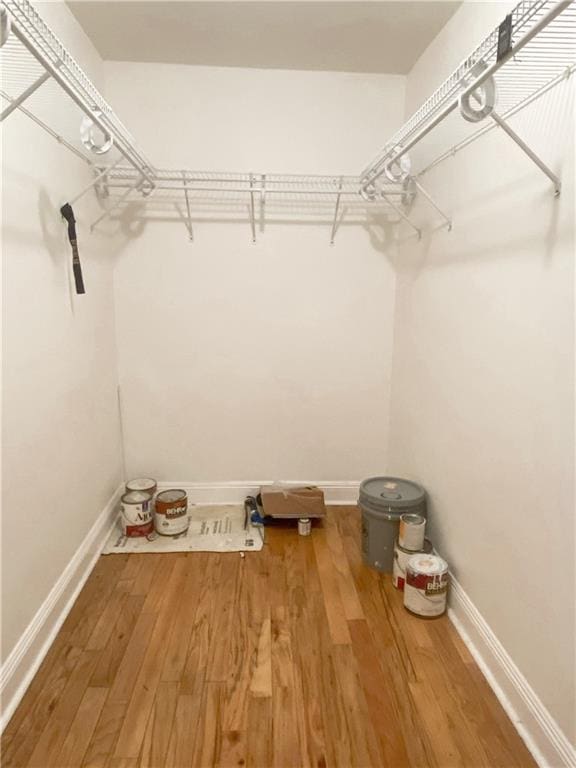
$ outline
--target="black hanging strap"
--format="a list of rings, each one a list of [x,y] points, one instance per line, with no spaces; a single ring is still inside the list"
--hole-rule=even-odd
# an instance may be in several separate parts
[[[71,204],[67,203],[60,208],[61,216],[68,222],[68,235],[73,254],[73,268],[76,290],[76,294],[84,294],[85,290],[82,273],[81,265],[79,256],[74,213]]]

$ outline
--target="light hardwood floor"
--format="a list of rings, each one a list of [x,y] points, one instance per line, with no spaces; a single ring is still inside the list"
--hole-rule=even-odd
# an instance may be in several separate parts
[[[101,558],[2,738],[4,768],[17,766],[115,768],[198,766],[256,766],[260,768],[339,767],[533,768],[535,764],[448,619],[424,620],[408,615],[390,579],[362,565],[359,546],[359,511],[355,508],[331,507],[325,524],[306,538],[289,529],[268,529],[264,551],[241,558],[238,554],[111,555]]]

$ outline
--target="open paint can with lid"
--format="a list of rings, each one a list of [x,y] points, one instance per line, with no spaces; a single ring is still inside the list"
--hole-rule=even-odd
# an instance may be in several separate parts
[[[187,495],[184,490],[176,489],[171,489],[160,492],[157,496],[156,500],[154,516],[154,522],[156,530],[160,535],[171,536],[179,535],[187,531],[189,524],[189,518],[187,512]]]

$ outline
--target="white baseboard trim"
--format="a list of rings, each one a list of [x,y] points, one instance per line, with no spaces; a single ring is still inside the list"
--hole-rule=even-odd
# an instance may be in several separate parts
[[[494,692],[536,761],[541,768],[576,768],[576,751],[500,642],[492,630],[458,582],[453,577],[451,583],[449,617],[479,666]]]
[[[187,492],[190,503],[210,505],[243,503],[246,496],[257,494],[261,486],[270,485],[272,481],[265,481],[242,481],[206,483],[183,481],[158,482],[158,489],[163,490],[169,488],[179,488]],[[360,481],[281,481],[292,486],[313,485],[318,487],[324,491],[326,503],[330,505],[348,505],[357,503]]]
[[[0,669],[0,699],[2,703],[2,711],[0,717],[0,733],[3,731],[35,675],[93,568],[112,527],[115,523],[117,516],[117,507],[124,485],[115,491],[32,620]]]

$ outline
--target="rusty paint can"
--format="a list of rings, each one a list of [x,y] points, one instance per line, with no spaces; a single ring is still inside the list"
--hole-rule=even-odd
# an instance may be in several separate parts
[[[157,481],[151,478],[136,478],[126,482],[125,487],[126,492],[136,491],[149,493],[154,498],[157,491]]]
[[[419,553],[412,551],[401,546],[398,540],[395,542],[393,569],[392,573],[394,586],[401,591],[404,591],[407,564],[410,558],[416,554],[431,554],[433,550],[431,540],[425,539],[423,546]]]
[[[140,491],[131,491],[122,495],[121,502],[121,521],[124,534],[128,537],[145,537],[153,533],[154,525],[152,514],[152,496],[148,493]]]
[[[449,577],[447,563],[440,557],[430,554],[418,554],[412,556],[407,563],[404,593],[404,606],[410,612],[422,617],[436,617],[442,615],[445,611]]]
[[[184,490],[176,489],[171,489],[160,492],[157,496],[156,500],[154,516],[154,521],[156,530],[160,535],[171,536],[175,536],[184,533],[189,528],[189,520],[187,512],[187,495]]]

